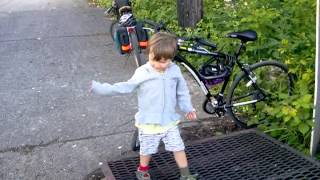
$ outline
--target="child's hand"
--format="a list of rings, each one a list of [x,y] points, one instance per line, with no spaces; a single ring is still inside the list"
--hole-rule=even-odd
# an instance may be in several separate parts
[[[188,113],[187,114],[186,116],[188,120],[196,120],[197,118],[196,111],[192,111]]]

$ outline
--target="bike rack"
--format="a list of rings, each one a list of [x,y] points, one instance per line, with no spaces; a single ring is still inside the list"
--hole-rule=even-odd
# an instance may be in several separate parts
[[[286,180],[299,179],[317,180],[320,179],[320,162],[312,158],[308,157],[286,145],[264,134],[257,130],[254,129],[250,130],[246,130],[218,137],[209,138],[194,142],[191,144],[186,145],[186,151],[191,172],[199,174],[199,179],[207,180],[245,179],[259,180],[260,179],[282,179]],[[132,157],[125,157],[119,160],[111,161],[100,167],[105,176],[105,180],[131,180],[135,179],[135,173],[138,163],[139,157],[136,155]],[[152,156],[152,160],[150,164],[150,174],[153,179],[162,180],[174,180],[179,179],[179,171],[172,154],[168,152],[162,151]]]

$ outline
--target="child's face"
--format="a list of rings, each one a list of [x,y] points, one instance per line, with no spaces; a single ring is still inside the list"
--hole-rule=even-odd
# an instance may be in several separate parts
[[[170,59],[166,59],[162,58],[161,60],[157,61],[153,60],[154,55],[152,54],[154,53],[149,53],[149,61],[152,67],[158,71],[165,71],[168,67],[170,65],[171,61]]]

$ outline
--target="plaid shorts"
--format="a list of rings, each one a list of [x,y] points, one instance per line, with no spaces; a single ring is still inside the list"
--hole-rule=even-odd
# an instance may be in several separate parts
[[[180,132],[178,126],[176,126],[172,128],[163,133],[151,134],[147,134],[143,133],[143,131],[139,129],[140,152],[140,155],[149,155],[154,154],[158,152],[158,147],[161,140],[162,140],[165,145],[165,149],[168,151],[176,152],[177,151],[181,151],[185,149],[185,147],[182,139],[180,135]]]

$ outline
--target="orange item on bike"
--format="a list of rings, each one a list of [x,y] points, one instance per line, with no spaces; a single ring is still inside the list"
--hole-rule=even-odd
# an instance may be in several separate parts
[[[139,44],[140,48],[145,49],[147,46],[148,45],[148,41],[143,41],[139,42]]]
[[[115,42],[116,48],[119,52],[121,54],[126,54],[130,52],[132,48],[131,43],[130,45],[129,35],[127,31],[127,28],[125,27],[118,26],[116,29],[115,38]]]
[[[123,45],[122,44],[121,49],[123,52],[127,52],[127,53],[131,51],[132,47],[130,44],[128,45]]]
[[[136,30],[137,37],[139,42],[139,45],[141,49],[145,49],[147,47],[148,41],[147,43],[148,39],[148,35],[147,30],[143,29],[143,25],[144,26],[142,23],[137,23],[135,28]]]

